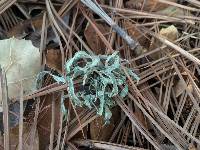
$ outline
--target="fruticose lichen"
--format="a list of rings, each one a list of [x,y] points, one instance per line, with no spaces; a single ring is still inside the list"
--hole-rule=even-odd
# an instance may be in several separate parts
[[[117,95],[124,97],[128,94],[128,86],[126,82],[126,76],[124,72],[121,68],[121,60],[117,52],[115,52],[111,55],[90,55],[83,51],[78,51],[74,56],[74,57],[68,60],[65,65],[66,75],[65,77],[60,77],[52,75],[54,79],[58,82],[67,83],[68,85],[67,92],[68,90],[69,97],[72,101],[75,106],[79,106],[81,107],[86,106],[91,109],[92,108],[96,108],[98,114],[103,115],[105,120],[107,121],[111,118],[112,114],[110,109],[115,105],[115,102],[112,98]],[[126,68],[129,75],[134,79],[138,81],[139,77],[130,69]],[[81,82],[76,88],[74,82],[80,80]]]

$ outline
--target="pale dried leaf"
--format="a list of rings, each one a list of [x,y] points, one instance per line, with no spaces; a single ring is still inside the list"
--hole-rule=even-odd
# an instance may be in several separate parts
[[[32,41],[20,40],[13,38],[9,38],[11,39],[1,40],[0,43],[0,65],[6,70],[6,74],[8,83],[8,94],[9,98],[14,98],[19,96],[20,90],[20,82],[22,81],[24,92],[24,94],[28,94],[36,89],[35,80],[36,82],[36,75],[39,73],[40,69],[40,56],[39,49],[33,46],[31,42]]]
[[[170,26],[166,28],[162,28],[160,31],[160,35],[169,40],[172,41],[176,40],[178,37],[178,32],[177,28],[173,25]]]

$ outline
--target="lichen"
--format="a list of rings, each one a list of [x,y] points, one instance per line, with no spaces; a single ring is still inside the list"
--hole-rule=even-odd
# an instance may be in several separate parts
[[[81,107],[86,106],[91,109],[92,108],[97,109],[97,114],[102,116],[104,116],[105,121],[109,121],[112,115],[112,114],[110,109],[115,105],[115,101],[112,98],[117,95],[124,97],[128,94],[128,86],[126,82],[126,76],[124,72],[121,68],[121,60],[117,52],[115,52],[111,55],[90,55],[83,51],[78,51],[74,56],[74,57],[68,60],[65,65],[66,73],[66,77],[60,77],[52,75],[54,79],[58,82],[67,83],[68,85],[67,92],[68,90],[69,97],[75,106],[79,106]],[[126,68],[129,75],[133,78],[138,81],[139,77],[130,69]],[[75,87],[74,82],[78,80],[83,81],[79,85]]]

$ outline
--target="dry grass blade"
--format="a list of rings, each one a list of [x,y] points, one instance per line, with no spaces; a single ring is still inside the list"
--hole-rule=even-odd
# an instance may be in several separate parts
[[[62,110],[60,108],[60,115],[59,128],[57,142],[57,144],[55,149],[58,150],[60,149],[61,143],[60,145],[62,136],[63,123],[63,119],[64,115]],[[61,96],[64,96],[64,91],[62,91]]]
[[[72,142],[74,142],[74,143],[78,145],[87,147],[92,148],[102,149],[107,150],[144,150],[146,149],[141,148],[125,146],[123,145],[117,144],[106,142],[101,141],[87,140],[77,140]]]
[[[34,150],[34,145],[35,147],[34,142],[35,137],[37,128],[37,123],[40,107],[40,98],[37,98],[37,100],[35,112],[34,120],[30,133],[30,140],[31,144],[30,142],[31,147],[30,145],[30,150]]]
[[[53,150],[54,136],[54,134],[55,130],[54,132],[55,128],[55,98],[53,93],[52,98],[52,107],[51,105],[52,110],[51,113],[52,113],[51,128],[50,139],[49,150]]]
[[[138,118],[134,116],[134,115],[124,103],[120,98],[116,98],[116,102],[121,108],[129,118],[134,125],[145,137],[154,147],[154,148],[158,150],[161,149],[162,149],[160,145],[157,143],[156,138],[155,140],[153,136],[151,136],[151,135],[143,126],[137,119]]]
[[[94,2],[91,0],[81,0],[81,2],[85,4],[87,6],[97,14],[103,19],[118,33],[127,43],[130,47],[131,49],[135,49],[138,45],[137,41],[136,41],[125,32],[127,31],[123,31],[125,30],[121,28],[109,17],[101,7],[95,0]]]
[[[0,14],[1,14],[7,9],[14,4],[17,0],[2,0],[0,4]]]
[[[4,134],[4,149],[9,150],[10,148],[10,141],[9,126],[9,114],[8,99],[7,85],[7,81],[5,72],[1,67],[0,69],[0,86],[1,86],[0,90],[0,94],[1,98],[0,96],[1,101],[3,104],[3,118]]]
[[[95,115],[95,111],[94,109],[90,111],[86,114],[83,114],[83,116],[78,118],[80,118],[80,124],[78,120],[78,124],[72,124],[74,125],[69,127],[71,127],[69,131],[69,133],[67,139],[68,140],[69,140],[80,131],[82,131],[85,126],[86,126],[96,118],[99,116]],[[81,122],[81,127],[80,125]]]
[[[167,4],[178,7],[184,9],[192,11],[196,11],[199,12],[199,9],[193,8],[194,7],[185,6],[180,4],[174,3],[176,2],[172,2],[165,0],[158,0],[159,2]],[[193,0],[188,0],[192,2],[193,1],[194,4],[195,2]]]
[[[189,53],[185,50],[169,41],[170,40],[165,39],[158,35],[155,35],[156,39],[157,38],[162,42],[172,48],[180,53],[187,58],[195,63],[198,63],[196,64],[200,65],[200,60],[196,57]]]
[[[19,128],[19,150],[23,150],[23,120],[24,116],[23,118],[24,111],[24,107],[23,102],[24,104],[23,97],[23,88],[22,83],[21,81],[21,85],[20,90],[21,88],[20,93],[20,113]]]

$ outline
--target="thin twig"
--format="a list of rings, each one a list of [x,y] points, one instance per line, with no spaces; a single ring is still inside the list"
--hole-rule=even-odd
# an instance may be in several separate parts
[[[53,150],[54,137],[55,123],[55,101],[54,92],[52,95],[52,107],[51,105],[52,109],[51,112],[52,116],[51,119],[52,117],[51,122],[51,128],[50,139],[49,150]]]

